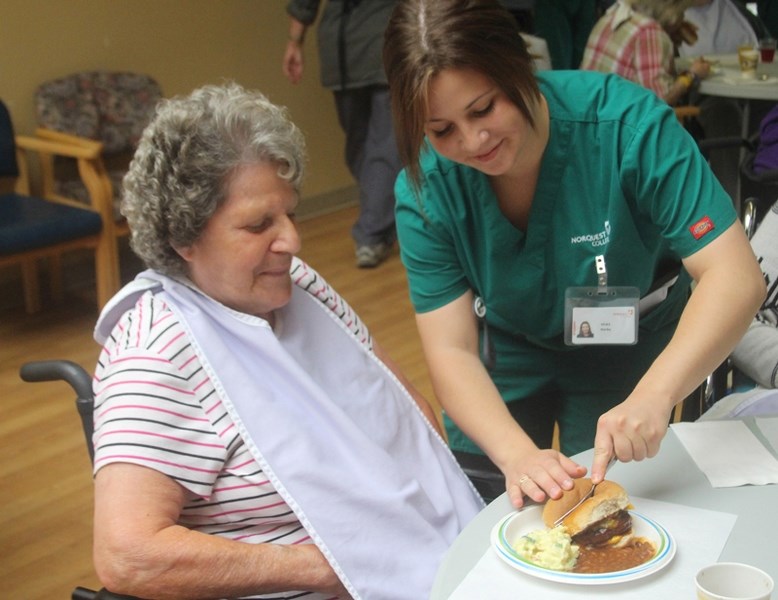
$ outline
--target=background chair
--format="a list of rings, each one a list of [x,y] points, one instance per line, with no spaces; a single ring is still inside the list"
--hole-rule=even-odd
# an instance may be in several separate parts
[[[39,128],[35,133],[40,137],[88,147],[96,141],[102,143],[102,156],[107,175],[98,193],[107,195],[113,206],[114,236],[126,236],[130,232],[119,210],[119,193],[123,176],[143,131],[153,116],[157,102],[163,97],[158,82],[148,75],[129,72],[90,71],[76,73],[43,83],[35,92],[35,107]],[[86,189],[75,175],[72,165],[62,161],[46,160],[42,166],[43,194],[52,197],[63,197],[84,202],[94,202],[93,190]]]
[[[688,105],[681,105],[673,107],[676,117],[681,124],[688,129],[694,119],[700,116],[700,109],[698,106]]]
[[[104,202],[87,205],[78,204],[59,198],[31,196],[30,191],[28,152],[34,152],[43,157],[65,156],[75,161],[82,183],[98,201],[102,196],[104,170],[100,157],[101,144],[94,142],[89,145],[71,145],[63,142],[14,135],[10,115],[5,105],[0,101],[0,177],[9,181],[12,192],[0,194],[0,267],[16,264],[21,265],[26,310],[30,313],[37,312],[41,308],[38,269],[38,259],[49,258],[52,293],[56,298],[62,295],[60,256],[64,252],[84,248],[94,251],[98,306],[103,306],[119,288],[117,249],[111,226],[111,207]]]

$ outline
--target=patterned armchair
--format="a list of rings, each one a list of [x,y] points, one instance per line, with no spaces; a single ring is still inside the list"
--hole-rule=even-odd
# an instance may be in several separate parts
[[[113,229],[115,236],[128,235],[126,222],[119,213],[119,201],[122,179],[143,130],[153,116],[156,104],[162,97],[160,86],[148,75],[124,72],[89,71],[77,73],[41,84],[35,92],[35,106],[39,128],[35,134],[43,138],[88,146],[96,141],[102,144],[106,176],[102,191],[113,205],[114,224]],[[41,167],[43,194],[68,198],[91,204],[100,204],[83,186],[73,165],[60,160],[48,159]]]

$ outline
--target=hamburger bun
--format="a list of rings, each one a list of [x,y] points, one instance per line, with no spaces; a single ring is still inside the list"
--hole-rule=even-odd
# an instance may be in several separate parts
[[[605,480],[596,486],[594,495],[585,501],[561,522],[571,536],[575,536],[594,524],[623,510],[627,509],[630,503],[627,493],[620,485],[612,481]],[[553,527],[555,521],[572,508],[591,488],[591,478],[581,478],[574,481],[574,489],[565,492],[560,499],[547,501],[542,514],[543,521],[547,527]]]

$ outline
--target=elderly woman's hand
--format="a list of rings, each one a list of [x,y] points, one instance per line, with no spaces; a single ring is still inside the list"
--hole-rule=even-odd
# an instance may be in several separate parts
[[[573,485],[573,479],[586,475],[586,468],[557,451],[550,449],[536,450],[522,456],[510,464],[504,471],[506,478],[506,488],[512,505],[517,508],[523,506],[525,496],[536,502],[542,502],[549,498],[559,499],[564,491],[572,489]]]
[[[710,75],[711,64],[706,60],[701,57],[694,60],[690,67],[690,72],[697,76],[700,79],[704,79]]]

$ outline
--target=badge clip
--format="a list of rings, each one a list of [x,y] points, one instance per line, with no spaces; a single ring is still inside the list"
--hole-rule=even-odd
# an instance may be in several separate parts
[[[599,255],[595,257],[595,262],[598,284],[598,294],[604,295],[607,294],[607,271],[605,263],[604,255]]]
[[[496,360],[494,347],[489,332],[488,325],[486,319],[486,306],[483,300],[480,296],[476,296],[473,304],[474,313],[477,319],[479,328],[481,332],[481,359],[486,369],[490,371],[494,368]]]

